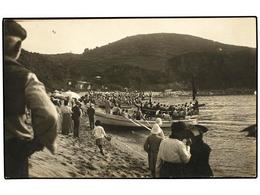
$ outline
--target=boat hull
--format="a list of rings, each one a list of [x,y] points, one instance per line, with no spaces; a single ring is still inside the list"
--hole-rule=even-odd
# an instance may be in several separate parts
[[[117,127],[127,129],[151,129],[152,127],[155,123],[155,121],[139,120],[137,120],[126,118],[122,116],[107,114],[99,112],[96,112],[95,114],[96,120],[100,120],[101,122],[104,126],[113,127]],[[171,127],[172,122],[175,122],[172,120],[163,120],[162,123],[161,128],[166,128],[166,129]],[[197,121],[197,117],[187,119],[179,120],[177,121],[182,121],[187,123],[191,123],[191,124]]]

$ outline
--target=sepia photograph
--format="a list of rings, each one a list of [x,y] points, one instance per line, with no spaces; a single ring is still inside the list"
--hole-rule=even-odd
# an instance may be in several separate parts
[[[5,179],[45,178],[52,179],[174,179],[257,178],[257,21],[256,17],[238,16],[234,17],[128,17],[52,18],[2,18],[3,66],[3,93],[4,175]]]

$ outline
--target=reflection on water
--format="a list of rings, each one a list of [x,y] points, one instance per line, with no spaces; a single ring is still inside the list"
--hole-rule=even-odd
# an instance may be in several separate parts
[[[200,108],[200,114],[199,123],[209,128],[209,131],[204,136],[205,142],[209,144],[212,149],[210,159],[210,163],[216,177],[252,177],[256,176],[256,138],[246,137],[245,138],[246,132],[240,132],[241,130],[250,125],[256,123],[256,96],[250,95],[244,95],[242,96],[206,96],[198,98],[200,103],[204,103],[207,105]],[[150,133],[147,131],[130,131],[126,132],[122,131],[114,131],[110,133],[115,134],[116,138],[126,143],[139,153],[141,153],[145,156],[142,146],[146,137]],[[191,100],[189,97],[174,97],[172,98],[164,98],[158,99],[160,102],[168,104],[175,104],[187,102]],[[165,133],[169,135],[169,132]]]

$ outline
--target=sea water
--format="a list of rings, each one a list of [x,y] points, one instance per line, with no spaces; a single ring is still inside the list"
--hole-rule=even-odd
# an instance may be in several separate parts
[[[256,124],[256,95],[236,95],[234,96],[202,96],[198,98],[200,104],[204,104],[206,105],[200,108],[199,124],[206,126],[209,130],[208,132],[204,134],[204,141],[211,147],[212,151],[210,157],[210,164],[216,177],[256,177],[256,138],[246,137],[247,132],[239,132],[242,130],[252,124]],[[143,149],[143,145],[145,138],[149,135],[149,131],[110,131],[115,137],[126,144],[142,157],[146,157],[146,154]],[[159,101],[166,104],[177,104],[191,101],[191,97],[171,97],[154,99],[154,101]]]

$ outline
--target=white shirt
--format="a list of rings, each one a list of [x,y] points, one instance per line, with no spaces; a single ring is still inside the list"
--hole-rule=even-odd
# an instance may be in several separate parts
[[[103,138],[107,135],[106,134],[103,127],[101,126],[96,126],[93,131],[93,133],[96,139]]]
[[[157,158],[156,169],[156,173],[158,174],[163,161],[169,162],[172,163],[188,163],[191,157],[190,148],[190,147],[185,145],[182,141],[178,140],[179,139],[166,138],[164,141],[163,139],[160,145],[158,154]]]

